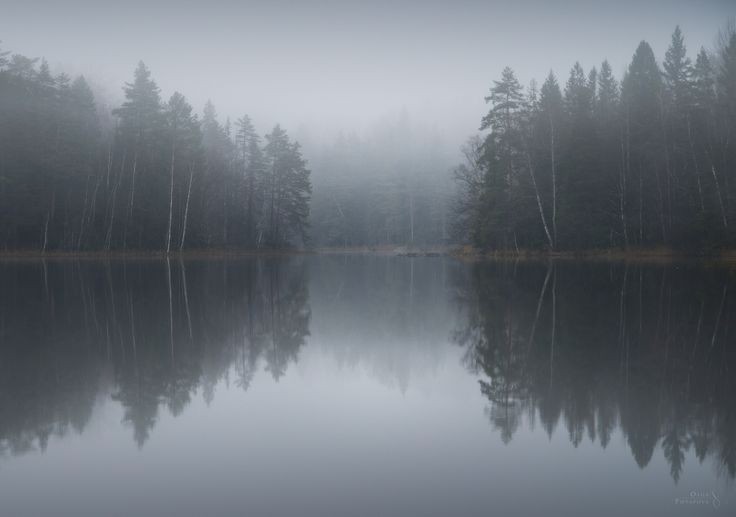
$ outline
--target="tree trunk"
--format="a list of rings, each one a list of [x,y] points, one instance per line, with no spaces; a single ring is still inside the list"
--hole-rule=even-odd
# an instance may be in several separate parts
[[[113,229],[115,212],[116,202],[116,197],[117,191],[121,181],[125,166],[126,157],[126,153],[124,152],[121,164],[121,171],[118,178],[118,181],[114,184],[112,194],[112,199],[110,211],[110,218],[106,236],[104,250],[109,251],[111,247],[112,233]]]
[[[639,189],[638,195],[639,197],[639,215],[638,213],[639,221],[639,245],[643,247],[643,179],[640,160],[639,161],[638,171]]]
[[[704,202],[701,179],[701,174],[698,160],[693,141],[692,135],[690,118],[689,113],[686,118],[687,122],[687,127],[690,151],[691,151],[691,156],[694,164],[698,190],[701,213],[703,214],[705,213]]]
[[[84,231],[84,227],[87,211],[88,194],[89,186],[90,175],[88,175],[85,185],[85,193],[82,212],[80,220],[80,227],[79,234],[76,247],[79,252],[80,249]]]
[[[535,176],[529,151],[527,148],[526,154],[528,169],[532,182],[540,216],[547,240],[551,249],[554,250],[555,246],[554,241],[550,233],[546,220]]]
[[[186,199],[184,215],[182,227],[182,234],[180,242],[179,250],[182,251],[185,243],[186,232],[187,228],[189,206],[190,204],[191,189],[193,180],[194,168],[194,162],[190,166],[190,175],[188,184],[187,197]]]
[[[42,248],[42,252],[46,252],[48,243],[48,231],[49,223],[54,211],[55,207],[55,191],[52,191],[52,195],[51,206],[49,210],[47,210],[47,214],[45,222],[44,232],[44,236]]]
[[[172,140],[170,168],[170,188],[169,211],[168,224],[166,242],[166,250],[167,256],[170,252],[172,231],[173,207],[174,179],[175,158],[176,148],[176,140],[175,136]],[[175,127],[173,131],[177,131]]]
[[[552,249],[556,247],[558,241],[557,224],[557,187],[555,151],[554,128],[554,123],[550,114],[550,150],[551,160],[552,182],[552,196],[553,212],[552,216],[553,238]],[[536,191],[536,184],[535,189]]]
[[[128,225],[130,220],[132,216],[132,212],[134,199],[135,187],[135,181],[137,168],[138,152],[138,143],[136,143],[132,170],[131,183],[129,203],[126,217],[123,238],[123,247],[125,250],[127,243],[127,235]]]
[[[50,214],[50,210],[47,210],[47,214],[45,222],[44,231],[44,237],[42,247],[42,252],[46,252],[47,245],[48,241],[48,229]]]
[[[255,187],[253,173],[251,172],[248,176],[248,187],[247,210],[247,244],[249,248],[252,248],[254,244],[254,234],[255,226],[253,206],[253,198],[254,194],[253,191]]]
[[[112,168],[113,154],[112,149],[113,151],[113,146],[114,138],[110,138],[110,144],[108,150],[107,170],[106,179],[106,188],[110,187],[109,186],[110,178]]]
[[[412,248],[414,244],[414,200],[413,193],[410,189],[409,195],[410,215],[410,241]]]
[[[711,170],[714,181],[716,188],[717,196],[719,201],[719,205],[724,228],[728,229],[728,222],[722,195],[720,185],[714,163],[711,157]]]
[[[90,209],[88,213],[87,220],[87,224],[93,224],[96,218],[96,203],[98,191],[101,183],[102,178],[99,174],[98,176],[90,205]]]
[[[621,143],[622,160],[619,169],[619,204],[620,216],[624,240],[624,245],[627,250],[629,246],[629,242],[626,215],[626,155],[624,141],[622,136]]]
[[[662,235],[662,239],[663,243],[667,242],[666,222],[665,211],[665,200],[660,178],[660,173],[655,168],[655,177],[658,196],[659,213],[660,225]]]

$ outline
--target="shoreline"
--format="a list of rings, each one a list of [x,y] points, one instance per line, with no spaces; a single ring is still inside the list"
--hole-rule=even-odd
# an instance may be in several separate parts
[[[36,260],[55,259],[94,260],[122,260],[203,259],[258,258],[327,255],[385,255],[408,258],[429,257],[449,257],[464,261],[509,260],[542,261],[594,261],[628,261],[665,263],[686,261],[736,264],[736,250],[725,250],[711,253],[695,252],[684,252],[668,249],[609,249],[578,251],[523,250],[485,251],[469,247],[434,247],[410,249],[405,246],[367,246],[363,247],[337,248],[285,249],[256,250],[234,249],[207,249],[167,252],[157,250],[67,251],[10,250],[0,251],[0,261],[11,260]]]
[[[148,250],[126,251],[119,250],[105,251],[54,251],[44,252],[33,250],[0,251],[0,260],[33,260],[56,259],[115,260],[162,260],[167,258],[172,259],[195,259],[199,258],[206,259],[249,257],[275,257],[305,255],[315,254],[310,250],[227,250],[211,249],[209,250],[195,250],[179,251],[167,253],[163,251]]]
[[[663,248],[655,249],[606,249],[579,251],[520,250],[516,251],[484,251],[473,248],[465,247],[454,250],[449,254],[461,260],[473,261],[496,260],[525,260],[594,261],[627,261],[661,263],[684,262],[706,262],[726,264],[736,264],[736,250],[725,250],[714,252],[687,252]]]
[[[358,246],[354,247],[335,247],[270,249],[193,249],[182,251],[173,251],[168,253],[160,250],[131,250],[85,251],[55,250],[44,252],[37,250],[0,250],[0,260],[9,259],[97,259],[101,260],[116,259],[154,259],[225,258],[252,257],[274,257],[324,255],[360,255],[365,254],[401,256],[451,256],[454,248],[446,247],[410,248],[405,246]]]

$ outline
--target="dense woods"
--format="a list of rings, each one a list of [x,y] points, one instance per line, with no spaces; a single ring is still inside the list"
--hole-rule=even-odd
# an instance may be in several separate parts
[[[311,193],[310,174],[299,147],[279,125],[261,140],[248,116],[221,124],[213,104],[207,103],[200,118],[182,94],[176,92],[165,102],[147,67],[140,62],[131,81],[124,86],[125,102],[110,112],[96,99],[84,77],[52,76],[47,63],[5,51],[0,54],[0,248],[46,251],[149,250],[175,251],[196,248],[277,248],[305,243]]]
[[[535,82],[523,89],[511,68],[505,68],[500,79],[494,82],[485,101],[491,106],[479,128],[490,132],[470,140],[465,148],[466,162],[453,171],[461,192],[455,207],[456,229],[460,238],[484,249],[508,250],[531,249],[566,250],[664,247],[683,250],[707,250],[732,246],[736,237],[736,143],[733,137],[736,127],[736,32],[732,29],[721,32],[716,50],[711,52],[701,48],[693,58],[688,54],[683,34],[677,27],[660,65],[648,42],[640,42],[622,79],[617,79],[607,61],[587,72],[576,62],[563,85],[551,71],[540,87]]]
[[[668,248],[695,252],[733,247],[736,240],[736,142],[736,30],[723,30],[715,49],[690,53],[678,26],[660,63],[647,42],[641,41],[620,80],[607,61],[587,71],[577,62],[564,83],[551,71],[543,82],[522,86],[511,68],[505,68],[485,99],[491,107],[481,121],[481,134],[470,139],[464,148],[465,162],[452,171],[459,193],[451,209],[446,157],[435,134],[412,127],[405,117],[367,137],[341,135],[332,145],[314,146],[312,155],[318,171],[312,208],[312,178],[299,145],[278,125],[262,140],[248,116],[222,123],[210,101],[199,115],[178,91],[165,101],[148,68],[141,62],[123,88],[124,102],[112,110],[95,96],[85,78],[52,75],[47,62],[0,50],[0,248],[5,250],[84,251],[282,248],[310,244],[329,247],[443,244],[455,240],[494,250],[562,250]]]

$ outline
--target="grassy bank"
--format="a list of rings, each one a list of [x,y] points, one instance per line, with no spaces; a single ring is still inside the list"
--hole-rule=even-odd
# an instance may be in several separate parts
[[[209,258],[270,257],[314,254],[313,250],[297,249],[267,250],[202,249],[198,250],[175,251],[168,253],[156,250],[146,250],[124,251],[120,250],[104,251],[61,251],[57,250],[44,252],[37,250],[10,250],[0,251],[0,260],[25,259],[89,259],[93,260],[126,259],[183,259]]]
[[[726,250],[706,252],[685,252],[666,248],[646,249],[604,249],[580,251],[521,250],[483,250],[469,246],[455,247],[438,246],[423,248],[415,248],[403,246],[357,246],[355,247],[327,247],[304,249],[265,249],[257,250],[235,249],[202,249],[170,252],[169,254],[159,250],[111,251],[68,251],[10,250],[0,251],[0,260],[45,259],[131,260],[192,259],[215,259],[249,257],[279,257],[313,255],[359,255],[364,254],[387,255],[403,257],[430,257],[443,255],[469,261],[492,260],[599,260],[651,262],[665,263],[687,261],[693,261],[727,263],[736,265],[736,250]]]
[[[457,258],[465,260],[512,259],[547,260],[551,259],[560,260],[587,260],[644,261],[665,263],[679,261],[710,261],[736,264],[736,250],[720,250],[689,252],[667,248],[637,249],[604,249],[577,251],[525,250],[482,250],[468,246],[453,249],[450,254]]]
[[[124,251],[120,250],[102,251],[64,251],[58,250],[43,252],[39,250],[8,250],[0,251],[0,259],[25,259],[56,258],[91,259],[101,260],[114,259],[163,259],[167,257],[172,259],[187,258],[221,258],[295,256],[300,255],[363,254],[374,254],[404,256],[433,256],[450,253],[451,249],[446,247],[425,247],[417,248],[405,246],[382,245],[378,246],[330,247],[311,248],[265,249],[254,250],[242,249],[200,249],[180,251],[173,251],[168,254],[160,250],[132,250]]]

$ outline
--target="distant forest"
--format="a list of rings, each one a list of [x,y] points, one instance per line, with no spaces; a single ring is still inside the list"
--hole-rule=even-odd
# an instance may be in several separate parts
[[[454,210],[458,238],[483,249],[521,250],[525,249],[578,250],[612,248],[665,248],[704,251],[734,246],[736,239],[736,31],[732,26],[720,33],[716,47],[711,53],[702,47],[693,60],[688,55],[683,35],[677,26],[661,66],[648,42],[641,41],[624,76],[617,81],[608,62],[587,72],[576,62],[563,88],[551,71],[539,89],[535,82],[523,89],[510,67],[503,70],[500,80],[494,82],[485,101],[491,105],[479,128],[491,132],[471,139],[465,149],[466,162],[453,171],[460,191]]]
[[[317,247],[340,248],[408,246],[424,247],[447,243],[451,237],[450,208],[454,191],[450,172],[457,160],[457,147],[443,139],[433,128],[415,124],[405,112],[396,118],[379,123],[368,135],[342,134],[332,143],[314,148],[305,141],[304,145],[310,152],[310,164],[313,169],[314,194],[312,200],[310,217],[311,243]]]
[[[97,107],[95,98],[85,78],[51,74],[47,62],[0,51],[0,248],[5,250],[76,251],[147,250],[175,251],[196,248],[281,248],[306,242],[311,191],[310,174],[298,145],[278,125],[261,141],[247,115],[234,123],[219,124],[214,106],[208,102],[200,120],[181,93],[175,93],[164,103],[148,68],[140,62],[130,83],[124,85],[125,101],[112,112],[113,118]]]

